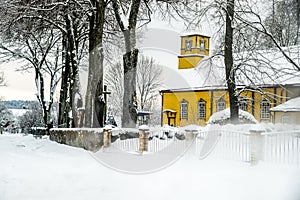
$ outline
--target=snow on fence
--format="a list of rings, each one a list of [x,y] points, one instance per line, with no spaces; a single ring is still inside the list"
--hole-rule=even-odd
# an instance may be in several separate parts
[[[149,134],[147,146],[147,150],[145,150],[149,153],[158,153],[156,152],[171,154],[177,154],[182,152],[185,151],[186,147],[191,144],[191,140],[186,140],[182,138],[183,133],[178,134],[178,133],[169,134],[168,137],[165,133],[164,130],[156,130],[154,131],[150,131]],[[130,138],[132,139],[121,140],[123,139],[118,139],[114,142],[111,145],[111,147],[122,151],[129,152],[140,152],[139,138]]]
[[[245,131],[234,131],[222,129],[222,126],[206,131],[195,129],[182,129],[180,130],[175,128],[151,130],[147,127],[137,129],[111,130],[101,129],[97,130],[91,129],[83,130],[85,129],[69,129],[65,130],[61,129],[50,129],[50,139],[61,143],[83,148],[88,150],[95,151],[105,148],[105,151],[114,149],[127,152],[143,152],[173,154],[180,155],[187,151],[192,154],[196,154],[200,159],[204,159],[209,156],[227,159],[238,160],[244,162],[249,162],[254,165],[260,160],[271,162],[289,164],[300,164],[300,131],[272,132],[263,132],[260,130],[253,130],[249,132]]]
[[[208,156],[226,159],[239,160],[239,161],[255,163],[259,160],[270,162],[286,164],[300,164],[300,131],[294,132],[272,132],[263,134],[253,135],[248,132],[244,132],[224,130],[220,130],[208,131],[200,131],[196,140],[196,155],[203,159]],[[209,135],[217,135],[217,139],[215,144],[208,140]],[[203,152],[208,152],[205,157]]]

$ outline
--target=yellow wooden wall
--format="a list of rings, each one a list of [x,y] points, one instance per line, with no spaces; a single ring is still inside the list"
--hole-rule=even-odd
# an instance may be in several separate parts
[[[226,108],[230,107],[229,102],[229,93],[225,90],[213,90],[209,91],[208,90],[204,91],[168,92],[162,92],[163,98],[163,109],[171,109],[177,111],[176,118],[176,126],[183,126],[191,124],[205,125],[211,115],[216,112],[217,108],[217,101],[221,98],[225,100],[226,104]],[[260,112],[262,100],[266,99],[270,102],[271,108],[276,106],[286,101],[286,90],[280,86],[276,88],[263,88],[264,92],[268,94],[268,95],[258,92],[250,91],[243,91],[240,96],[247,101],[247,111],[253,115],[260,122],[273,122],[274,117],[272,112],[270,119],[266,120],[261,119],[261,114]],[[200,99],[204,100],[206,103],[206,119],[198,119],[198,103]],[[180,119],[180,102],[185,99],[188,103],[188,119]],[[167,124],[167,118],[166,114],[163,114],[162,119],[163,124]]]
[[[201,61],[203,57],[197,56],[180,57],[179,55],[178,60],[178,68],[181,69],[186,69],[195,68],[197,64]]]

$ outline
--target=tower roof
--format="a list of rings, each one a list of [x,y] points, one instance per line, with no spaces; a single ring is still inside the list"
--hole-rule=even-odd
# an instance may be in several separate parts
[[[206,34],[194,31],[190,31],[186,32],[181,33],[180,37],[181,35],[181,37],[194,36],[200,36],[210,38],[209,34]]]

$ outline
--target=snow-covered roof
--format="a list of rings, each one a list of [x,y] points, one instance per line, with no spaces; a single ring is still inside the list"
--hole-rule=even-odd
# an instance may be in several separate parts
[[[291,63],[284,57],[283,53],[276,49],[269,50],[264,50],[249,52],[243,52],[236,54],[234,54],[235,66],[239,66],[236,75],[237,84],[242,85],[248,85],[279,84],[285,85],[286,84],[291,84],[300,83],[300,71]],[[290,47],[283,48],[285,54],[291,58],[299,67],[300,63],[300,46],[292,46]]]
[[[30,110],[27,109],[9,109],[15,117],[18,117],[23,115],[28,111]]]
[[[286,102],[279,105],[275,107],[270,109],[271,111],[276,112],[300,112],[300,97],[298,97],[287,101]]]
[[[234,54],[234,66],[238,66],[238,70],[236,72],[236,84],[242,86],[254,85],[263,87],[267,86],[296,84],[300,84],[300,71],[283,56],[282,52],[272,49],[274,50],[264,50],[252,52],[243,52],[238,54]],[[198,64],[195,68],[189,69],[184,69],[167,71],[167,75],[164,79],[162,90],[182,91],[189,90],[201,90],[217,88],[219,89],[226,86],[225,77],[225,73],[224,58],[221,56],[205,56]],[[300,46],[289,47],[284,48],[284,52],[300,67]]]
[[[167,90],[169,89],[173,90],[180,89],[195,89],[201,87],[207,87],[218,86],[224,85],[224,79],[220,78],[220,71],[219,67],[214,64],[210,58],[210,57],[205,56],[202,61],[194,68],[189,69],[173,70],[169,68],[166,68],[165,76],[163,79],[163,84],[161,89],[163,90]]]

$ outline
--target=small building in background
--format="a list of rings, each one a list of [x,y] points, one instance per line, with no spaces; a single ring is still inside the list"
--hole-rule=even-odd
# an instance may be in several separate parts
[[[137,122],[139,126],[142,125],[148,125],[150,124],[150,120],[151,118],[152,112],[148,111],[138,111],[137,114]]]
[[[270,110],[273,114],[275,123],[292,124],[300,124],[300,97],[296,97],[298,98],[291,99],[277,106],[270,109]]]

